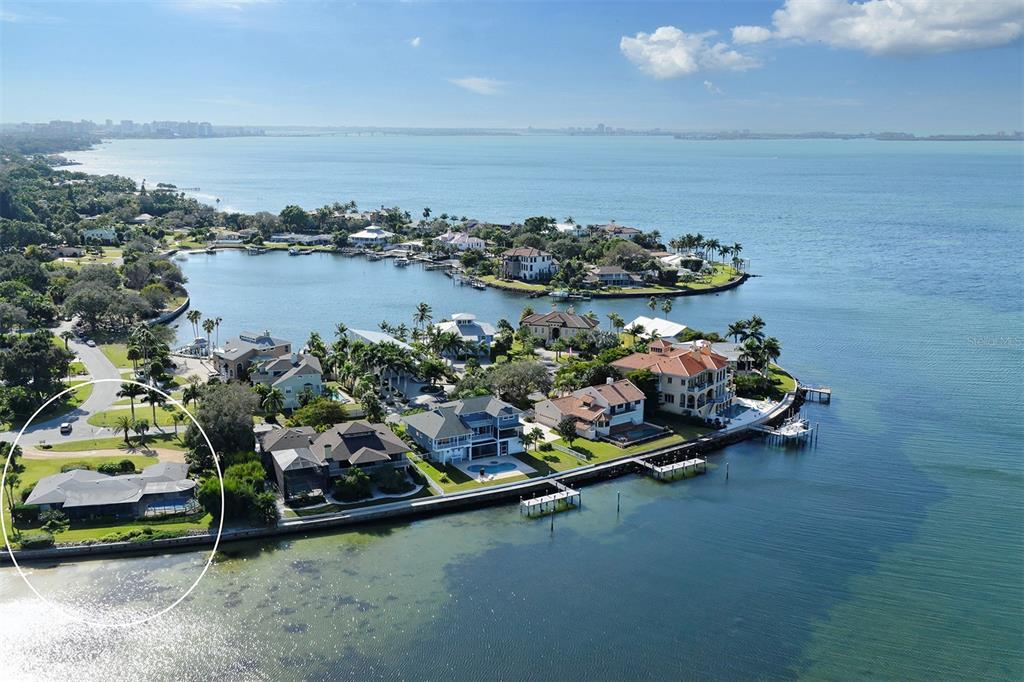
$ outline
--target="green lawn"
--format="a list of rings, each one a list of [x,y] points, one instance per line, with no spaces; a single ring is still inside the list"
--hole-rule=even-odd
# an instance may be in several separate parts
[[[492,275],[479,276],[478,278],[487,283],[525,292],[541,292],[546,291],[550,288],[546,285],[540,284],[532,284],[515,280],[504,280]]]
[[[79,387],[74,391],[65,395],[62,399],[51,404],[36,417],[36,422],[45,421],[66,413],[78,407],[90,396],[94,386],[80,380],[68,382],[68,387]],[[0,423],[0,432],[8,430],[16,430],[21,428],[25,422],[17,420],[12,423]]]
[[[285,507],[284,518],[296,518],[360,508],[424,498],[433,496],[433,491],[428,485],[424,485],[419,491],[404,497],[396,498],[382,498],[360,501],[344,504],[329,504],[322,506],[299,508]]]
[[[134,450],[130,451],[125,444],[122,436],[111,437],[72,441],[54,444],[47,449],[52,452],[81,452],[85,451],[115,449],[124,451],[126,453],[138,451]],[[146,446],[182,451],[186,449],[177,439],[173,433],[161,434],[150,434],[146,438]],[[179,434],[184,435],[184,429],[180,429]],[[137,439],[133,436],[132,437],[133,444]],[[101,457],[96,459],[101,462]]]
[[[667,427],[677,434],[681,436],[686,440],[698,438],[712,432],[714,430],[698,422],[699,420],[673,415],[660,411],[648,420],[652,423]]]
[[[124,416],[131,416],[131,409],[107,409],[88,418],[88,423],[95,426],[108,427],[115,427],[118,418]],[[137,399],[135,413],[137,419],[146,419],[153,427],[153,411],[148,403],[140,403]],[[173,427],[174,423],[171,412],[159,407],[156,410],[156,425]],[[186,421],[178,423],[183,424],[192,423],[186,417]]]
[[[132,363],[127,357],[127,345],[123,343],[105,343],[100,345],[100,348],[103,353],[114,366],[120,368],[132,368]]]
[[[56,544],[75,542],[80,542],[86,540],[99,540],[113,533],[126,533],[136,529],[140,530],[149,527],[155,532],[164,537],[171,535],[183,535],[190,531],[199,530],[207,531],[214,519],[208,513],[191,517],[186,517],[190,520],[149,520],[129,521],[114,525],[106,524],[95,525],[86,523],[74,524],[67,530],[54,536]]]
[[[573,442],[572,449],[587,457],[587,463],[594,464],[625,456],[634,455],[684,442],[686,438],[677,434],[625,448],[620,448],[610,443],[578,439]],[[569,447],[561,438],[553,442],[564,447]]]
[[[556,450],[546,452],[534,450],[529,452],[519,453],[514,456],[537,471],[537,475],[542,476],[578,467],[583,464],[579,459]]]
[[[769,369],[770,376],[775,381],[777,389],[779,393],[778,397],[781,398],[784,393],[796,391],[796,383],[795,379],[779,366],[772,364]]]
[[[442,465],[422,459],[414,455],[410,457],[415,466],[424,474],[440,485],[445,492],[450,493],[485,488],[489,486],[525,480],[529,477],[525,475],[511,476],[484,482],[472,478],[456,467],[448,465]]]

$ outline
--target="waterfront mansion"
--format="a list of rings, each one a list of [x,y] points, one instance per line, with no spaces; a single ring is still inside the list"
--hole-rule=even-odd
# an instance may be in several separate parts
[[[479,396],[444,403],[431,410],[403,417],[407,435],[424,450],[428,459],[445,464],[486,457],[519,453],[524,451],[522,439],[521,411],[513,406],[492,396]]]
[[[517,279],[529,282],[546,282],[554,275],[556,268],[552,254],[532,247],[523,246],[506,250],[502,253],[501,270],[501,276],[508,279]]]
[[[659,409],[677,414],[713,419],[732,404],[734,393],[728,359],[713,350],[708,341],[699,341],[686,344],[674,344],[666,339],[657,339],[649,344],[649,352],[632,354],[615,361],[611,364],[624,373],[645,369],[651,371],[658,380]]]
[[[615,380],[609,376],[606,383],[582,388],[562,397],[546,399],[535,404],[536,421],[552,428],[557,427],[560,421],[567,416],[575,419],[577,435],[592,440],[608,437],[614,431],[632,428],[643,423],[645,398],[644,393],[628,379]]]

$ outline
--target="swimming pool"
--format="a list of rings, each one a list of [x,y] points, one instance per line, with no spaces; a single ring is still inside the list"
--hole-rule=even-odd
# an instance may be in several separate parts
[[[517,470],[518,466],[514,463],[510,462],[501,462],[494,460],[485,463],[473,464],[464,467],[468,472],[479,473],[483,471],[488,474],[495,474]]]

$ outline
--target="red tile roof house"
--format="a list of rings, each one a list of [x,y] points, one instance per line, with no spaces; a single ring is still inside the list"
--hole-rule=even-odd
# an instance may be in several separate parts
[[[676,345],[663,338],[651,342],[648,353],[635,353],[610,363],[624,373],[642,369],[650,370],[658,380],[659,409],[676,414],[712,419],[731,405],[734,397],[728,359],[712,350],[710,343],[705,341],[692,345]]]
[[[609,377],[606,384],[585,387],[563,397],[544,400],[536,403],[534,409],[537,422],[553,428],[567,415],[576,418],[576,431],[580,437],[592,440],[606,438],[612,433],[643,424],[645,394],[629,380],[624,379],[616,381]]]

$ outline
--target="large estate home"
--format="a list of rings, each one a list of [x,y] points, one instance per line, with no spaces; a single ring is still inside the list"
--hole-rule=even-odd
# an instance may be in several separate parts
[[[555,428],[564,417],[569,416],[575,419],[577,435],[593,440],[608,436],[613,432],[629,428],[643,423],[645,396],[641,390],[627,379],[615,380],[609,376],[605,384],[585,387],[562,397],[540,401],[535,406],[536,422]]]
[[[387,246],[395,233],[386,230],[376,226],[371,226],[349,235],[348,240],[351,245],[362,247],[380,247]]]
[[[403,417],[407,435],[424,450],[429,459],[444,464],[480,458],[523,452],[522,436],[521,411],[513,406],[492,396],[480,396],[444,403],[431,410]]]
[[[530,314],[522,318],[521,325],[527,327],[532,334],[547,343],[562,338],[569,338],[581,331],[591,330],[599,326],[599,321],[594,318],[577,314],[573,312],[556,311]]]
[[[497,330],[490,323],[477,321],[475,315],[467,313],[457,313],[452,315],[452,319],[440,322],[436,326],[441,332],[450,332],[455,334],[470,347],[475,348],[475,354],[480,356],[487,355]]]
[[[435,241],[461,251],[473,249],[482,250],[486,247],[486,241],[478,237],[473,236],[466,232],[454,232],[449,230],[435,238]]]
[[[319,397],[323,392],[323,374],[320,360],[312,354],[293,353],[254,362],[250,374],[250,381],[254,384],[259,384],[280,390],[284,398],[284,409],[294,409],[300,406],[299,396],[306,392]]]
[[[85,244],[96,243],[110,245],[119,243],[117,232],[113,227],[96,227],[92,228],[88,228],[82,231],[82,239]]]
[[[552,254],[532,247],[517,247],[503,251],[501,265],[501,276],[510,279],[518,279],[530,282],[538,281],[543,282],[548,280],[555,274],[555,266]]]
[[[239,336],[227,340],[222,347],[214,350],[212,355],[216,370],[223,380],[238,379],[246,379],[252,364],[264,360],[271,359],[292,353],[291,342],[272,337],[269,331],[259,332],[242,332]]]
[[[633,241],[643,232],[639,228],[621,225],[613,221],[609,223],[595,226],[611,238],[619,238]]]
[[[280,492],[288,498],[315,490],[323,490],[329,487],[331,479],[346,475],[353,466],[371,472],[385,467],[403,468],[408,465],[407,453],[410,448],[387,425],[358,420],[333,425],[320,434],[310,427],[297,427],[267,431],[259,435],[259,445],[265,462],[272,467]]]
[[[78,520],[105,517],[128,519],[184,511],[193,503],[196,482],[188,477],[188,465],[181,462],[161,462],[148,467],[138,474],[119,475],[113,476],[87,469],[77,469],[40,478],[25,501],[26,505],[38,505],[40,511],[61,510],[71,519]]]
[[[727,358],[713,351],[709,342],[703,341],[688,344],[676,345],[665,339],[659,339],[652,342],[647,353],[635,353],[615,361],[611,364],[624,373],[646,368],[658,378],[659,409],[672,413],[706,418],[713,418],[731,405],[734,394],[731,384],[731,375]]]

